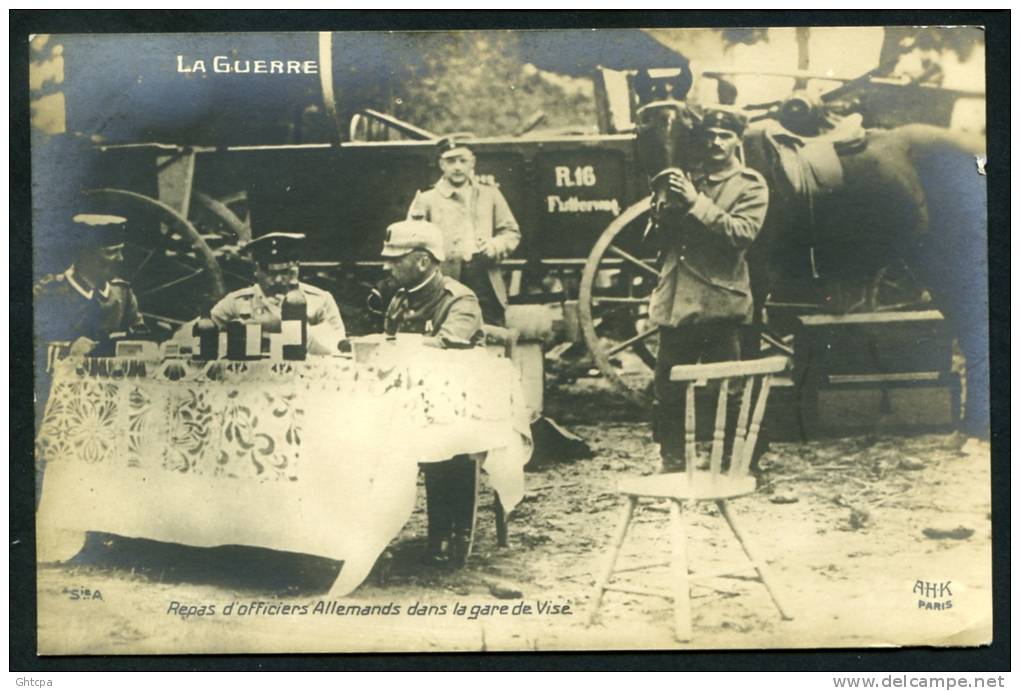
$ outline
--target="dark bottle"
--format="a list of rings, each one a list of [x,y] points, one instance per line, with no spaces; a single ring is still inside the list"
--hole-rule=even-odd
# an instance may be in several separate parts
[[[243,322],[238,320],[234,320],[227,323],[226,329],[227,335],[227,359],[232,360],[243,360],[247,359],[247,325]]]
[[[284,297],[281,307],[281,332],[283,340],[282,354],[283,360],[302,360],[306,358],[308,335],[307,303],[303,292],[295,284]]]
[[[198,338],[199,343],[199,347],[195,357],[201,360],[214,360],[218,358],[219,352],[219,331],[215,323],[212,319],[206,317],[198,320],[195,325],[193,331],[194,336]]]

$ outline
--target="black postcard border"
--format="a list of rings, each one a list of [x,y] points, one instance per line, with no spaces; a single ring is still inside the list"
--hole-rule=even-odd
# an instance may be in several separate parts
[[[10,671],[58,671],[423,670],[550,670],[907,671],[1009,671],[1010,636],[1009,293],[1010,11],[668,11],[282,11],[278,10],[216,11],[181,10],[129,11],[10,10],[10,208],[9,213],[10,395],[9,538],[10,560]],[[32,367],[31,224],[28,74],[28,37],[36,33],[221,32],[260,31],[623,28],[733,26],[794,26],[798,25],[831,26],[898,25],[980,25],[986,28],[988,140],[988,212],[991,380],[994,643],[980,648],[827,649],[786,651],[401,654],[96,656],[37,657],[33,444]]]

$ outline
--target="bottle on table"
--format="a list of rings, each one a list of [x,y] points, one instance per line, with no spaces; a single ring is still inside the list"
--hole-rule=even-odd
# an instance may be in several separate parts
[[[239,320],[233,320],[228,322],[226,326],[227,340],[227,350],[226,355],[228,360],[243,360],[247,359],[247,345],[246,341],[247,333],[246,324]]]
[[[200,360],[214,360],[218,358],[219,354],[219,331],[214,321],[206,315],[197,321],[193,328],[193,334],[196,338],[198,342],[198,346],[194,353],[196,358]]]
[[[298,286],[294,284],[284,297],[281,307],[281,318],[282,356],[284,360],[304,360],[307,352],[308,330],[307,303],[305,296]]]

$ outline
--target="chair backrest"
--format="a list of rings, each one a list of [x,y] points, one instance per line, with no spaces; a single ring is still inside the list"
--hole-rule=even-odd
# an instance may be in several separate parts
[[[749,469],[764,413],[773,375],[786,369],[790,360],[784,356],[774,356],[760,359],[674,366],[670,371],[670,381],[686,383],[685,444],[686,472],[692,479],[697,465],[695,387],[700,382],[719,386],[709,467],[713,476],[721,476],[727,424],[727,404],[731,391],[742,394],[736,422],[728,472],[732,476],[745,475]]]
[[[483,343],[489,351],[512,360],[519,337],[519,332],[515,329],[496,326],[488,324],[483,324],[482,328],[483,338]]]

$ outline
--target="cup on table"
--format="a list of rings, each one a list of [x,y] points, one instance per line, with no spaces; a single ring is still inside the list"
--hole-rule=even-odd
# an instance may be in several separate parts
[[[352,349],[355,362],[362,364],[370,364],[378,359],[384,338],[383,334],[376,334],[372,335],[364,336],[349,339]]]

